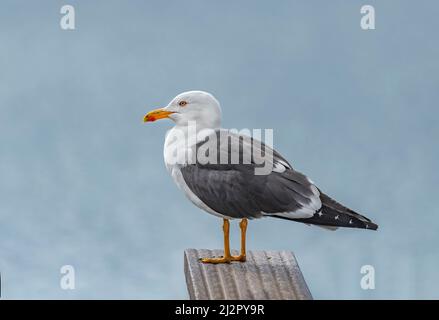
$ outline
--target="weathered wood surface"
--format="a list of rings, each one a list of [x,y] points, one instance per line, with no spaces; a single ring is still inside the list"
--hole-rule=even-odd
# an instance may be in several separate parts
[[[288,251],[248,251],[246,263],[234,262],[227,264],[205,264],[198,261],[202,257],[222,256],[223,250],[187,249],[184,254],[184,269],[190,299],[196,300],[231,299],[253,300],[258,299],[271,299],[302,300],[313,299],[301,272],[293,253]],[[238,254],[237,251],[231,254]]]

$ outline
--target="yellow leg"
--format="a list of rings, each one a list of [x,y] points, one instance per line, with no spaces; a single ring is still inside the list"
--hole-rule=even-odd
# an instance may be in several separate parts
[[[243,218],[240,223],[241,235],[241,250],[239,256],[232,256],[230,252],[229,232],[230,228],[230,224],[228,219],[223,219],[224,246],[224,256],[219,258],[203,258],[200,260],[204,263],[211,263],[215,264],[224,263],[229,263],[232,261],[246,262],[246,232],[248,223],[248,219]]]
[[[211,263],[215,264],[222,263],[229,263],[232,261],[232,257],[230,251],[229,234],[230,224],[228,219],[223,219],[223,223],[224,243],[224,256],[220,258],[203,258],[200,260],[204,263]]]
[[[241,251],[239,256],[232,256],[232,261],[236,261],[245,262],[246,260],[246,232],[248,223],[248,219],[244,218],[245,219],[242,219],[239,225],[241,230]]]

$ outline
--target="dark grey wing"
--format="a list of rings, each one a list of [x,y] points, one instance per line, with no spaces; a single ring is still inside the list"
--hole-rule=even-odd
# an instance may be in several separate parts
[[[251,152],[253,140],[242,140],[239,135],[223,130],[214,132],[218,140],[216,147],[217,159],[218,164],[211,163],[203,164],[197,163],[180,168],[182,175],[189,189],[206,205],[213,210],[225,216],[236,218],[255,218],[263,216],[269,216],[328,227],[343,227],[362,228],[375,230],[379,227],[367,218],[342,205],[323,193],[304,175],[294,170],[288,162],[279,153],[260,142],[260,151],[270,151],[273,155],[272,162],[273,170],[267,175],[255,175],[255,170],[260,164],[257,154]],[[233,153],[238,154],[240,161],[251,153],[250,163],[226,164],[220,164],[219,152],[226,150],[229,161]],[[219,138],[221,133],[226,135],[226,142]],[[229,145],[238,138],[238,148],[236,144]],[[196,147],[200,147],[204,142],[200,142]]]
[[[202,164],[198,162],[181,168],[182,175],[187,185],[196,196],[211,209],[226,216],[236,218],[255,218],[264,215],[276,215],[291,218],[308,218],[313,216],[321,207],[320,195],[318,190],[306,176],[292,169],[288,162],[279,154],[264,144],[259,142],[262,151],[273,153],[272,163],[273,169],[269,174],[261,175],[256,175],[255,170],[260,165],[260,159],[256,159],[259,155],[251,150],[255,147],[252,140],[241,139],[241,136],[231,132],[222,130],[215,133],[217,137],[216,141],[217,163]],[[220,164],[220,152],[227,152],[230,161],[233,153],[239,153],[240,163],[234,164],[228,163]],[[242,163],[247,156],[251,159],[250,163]],[[220,134],[225,135],[228,139],[220,138]],[[197,144],[197,148],[201,147],[204,142]],[[234,143],[238,139],[238,144]]]
[[[226,216],[234,218],[255,218],[261,216],[261,210],[247,187],[252,176],[251,172],[252,168],[243,167],[237,168],[226,167],[225,165],[205,165],[193,164],[181,168],[182,175],[189,189],[205,204],[214,211]]]

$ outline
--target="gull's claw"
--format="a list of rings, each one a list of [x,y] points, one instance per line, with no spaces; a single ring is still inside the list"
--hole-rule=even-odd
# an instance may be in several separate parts
[[[229,263],[232,261],[234,261],[232,256],[228,256],[230,257],[211,258],[202,258],[199,260],[203,263],[219,264],[224,263]]]
[[[233,256],[231,257],[232,261],[245,262],[246,260],[246,255],[242,255],[242,254],[238,256]]]

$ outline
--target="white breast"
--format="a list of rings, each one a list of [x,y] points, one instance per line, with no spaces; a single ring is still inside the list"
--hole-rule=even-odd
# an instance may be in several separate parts
[[[186,139],[186,133],[184,138],[182,137],[178,138],[179,134],[172,130],[180,130],[175,127],[170,130],[166,136],[164,147],[164,160],[167,169],[176,184],[184,193],[187,198],[198,207],[203,210],[216,216],[223,218],[228,218],[210,208],[195,195],[186,184],[180,169],[188,164],[188,156],[191,156],[192,148],[196,143],[196,139]]]

